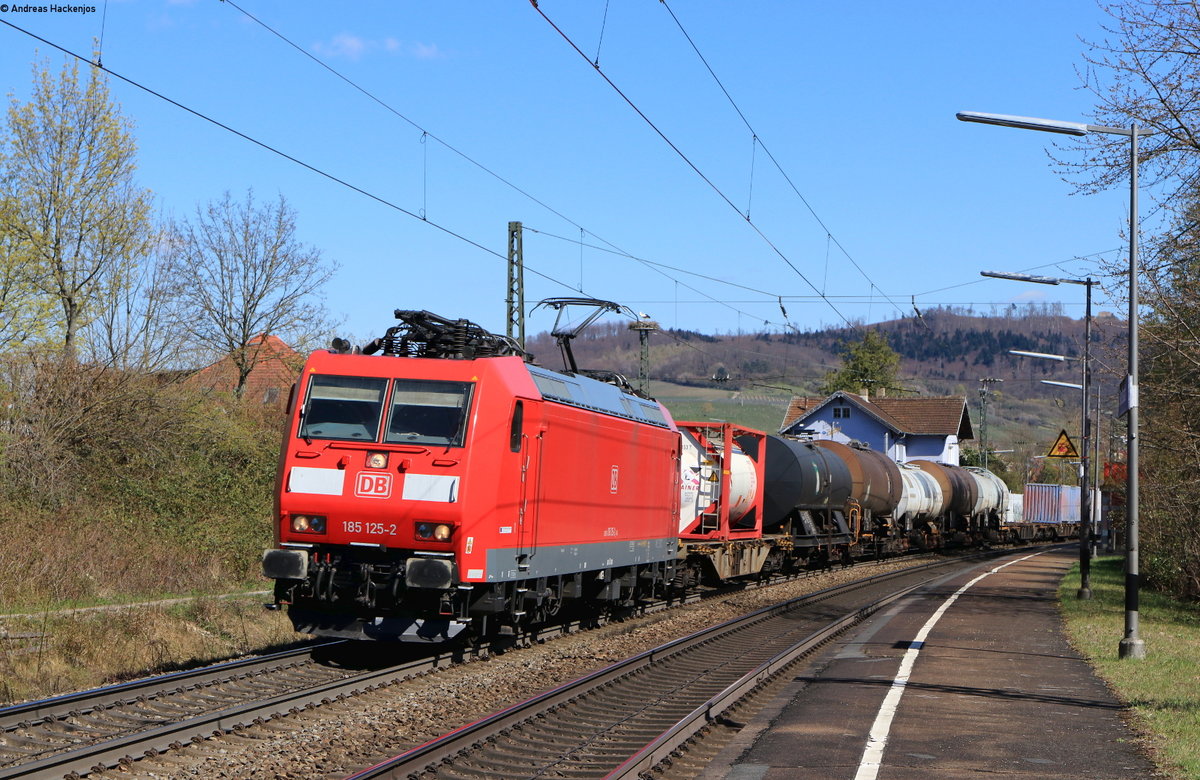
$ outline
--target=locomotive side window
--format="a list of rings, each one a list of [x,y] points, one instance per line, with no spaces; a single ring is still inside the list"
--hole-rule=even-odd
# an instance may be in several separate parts
[[[510,430],[510,450],[518,453],[521,449],[523,429],[523,401],[516,400]]]
[[[454,446],[462,446],[470,397],[471,384],[458,382],[402,379],[395,379],[392,393],[385,441],[392,443],[417,443]]]
[[[387,383],[387,379],[320,375],[314,375],[310,383],[307,401],[298,435],[307,438],[374,441],[377,437]]]

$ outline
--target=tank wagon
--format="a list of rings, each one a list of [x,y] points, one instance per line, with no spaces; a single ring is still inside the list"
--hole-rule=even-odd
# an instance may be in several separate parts
[[[359,351],[342,342],[310,355],[290,397],[275,494],[275,547],[263,553],[263,573],[275,581],[275,607],[286,606],[297,631],[327,636],[429,642],[503,634],[550,620],[566,605],[596,611],[621,609],[698,586],[860,557],[1001,539],[1009,496],[1001,481],[987,471],[926,462],[899,464],[864,447],[825,441],[797,441],[726,423],[676,422],[660,403],[638,394],[618,374],[577,370],[567,335],[558,334],[569,369],[557,372],[537,365],[512,341],[464,320],[450,320],[425,311],[396,310],[399,324]]]

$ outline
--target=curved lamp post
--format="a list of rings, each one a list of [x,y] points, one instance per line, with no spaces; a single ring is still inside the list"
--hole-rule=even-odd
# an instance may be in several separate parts
[[[1084,354],[1082,361],[1082,384],[1065,383],[1042,379],[1046,384],[1064,386],[1081,390],[1082,404],[1081,408],[1080,509],[1081,525],[1079,559],[1081,583],[1076,595],[1080,599],[1091,599],[1090,572],[1093,499],[1089,459],[1092,424],[1089,409],[1089,386],[1091,382],[1091,360],[1090,351],[1092,316],[1091,306],[1093,285],[1097,283],[1090,278],[1084,279],[1064,278],[991,271],[982,271],[981,276],[1051,285],[1068,284],[1078,284],[1086,287],[1085,333]],[[1068,357],[1044,353],[1010,350],[1010,354],[1026,357],[1065,361]]]
[[[1079,136],[1095,133],[1127,136],[1130,140],[1129,269],[1129,304],[1128,372],[1122,392],[1122,409],[1127,415],[1128,436],[1127,455],[1125,597],[1125,631],[1118,648],[1120,658],[1145,658],[1145,645],[1139,634],[1139,588],[1140,582],[1138,550],[1139,485],[1138,416],[1138,138],[1153,133],[1141,129],[1136,124],[1123,128],[1031,117],[973,112],[958,112],[957,119],[965,121]]]

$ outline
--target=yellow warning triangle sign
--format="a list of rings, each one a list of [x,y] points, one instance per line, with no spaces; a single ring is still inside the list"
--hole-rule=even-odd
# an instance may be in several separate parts
[[[1074,444],[1064,429],[1060,433],[1055,442],[1050,449],[1046,457],[1053,458],[1059,458],[1078,459],[1079,455]]]

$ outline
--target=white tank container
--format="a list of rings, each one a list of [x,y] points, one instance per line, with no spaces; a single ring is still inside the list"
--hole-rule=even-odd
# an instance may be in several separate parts
[[[729,508],[729,521],[733,526],[751,509],[757,488],[757,475],[754,462],[735,445],[731,453],[722,453],[717,442],[710,443],[715,449],[709,449],[689,430],[681,429],[680,478],[680,504],[679,533],[686,533],[695,529],[705,514],[718,513],[720,500],[724,500]],[[730,471],[729,495],[722,498],[719,494],[722,468]]]
[[[899,463],[902,485],[901,496],[893,513],[893,519],[905,529],[911,528],[913,522],[932,517],[937,508],[944,504],[941,488],[933,475],[917,467],[904,463]]]

